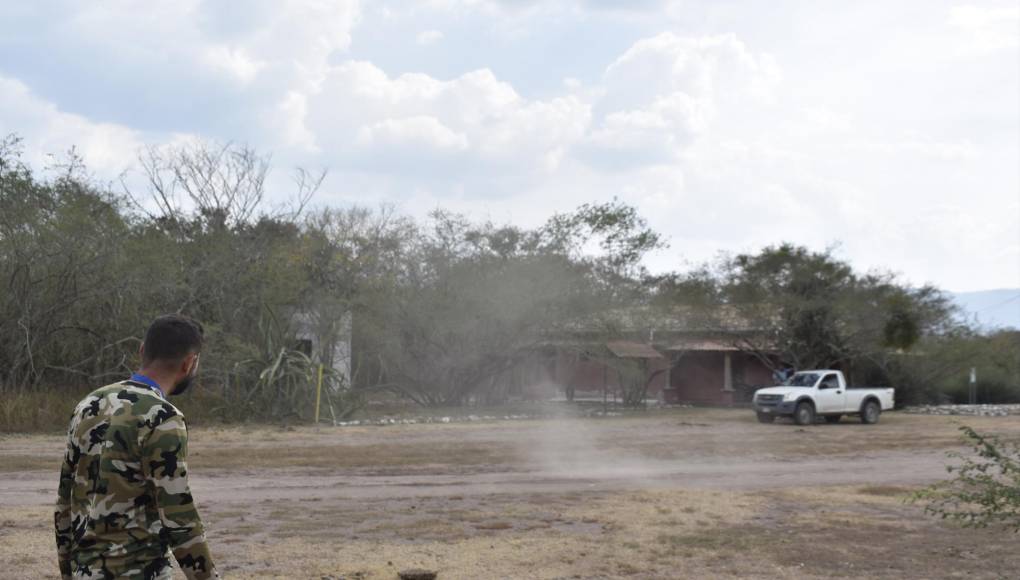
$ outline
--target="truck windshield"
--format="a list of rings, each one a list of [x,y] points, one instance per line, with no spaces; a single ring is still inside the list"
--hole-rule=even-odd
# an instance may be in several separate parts
[[[815,373],[796,373],[783,384],[784,386],[801,387],[813,387],[819,378],[819,374]]]

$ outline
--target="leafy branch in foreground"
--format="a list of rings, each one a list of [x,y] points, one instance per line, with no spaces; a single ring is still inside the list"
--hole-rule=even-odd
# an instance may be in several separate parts
[[[982,528],[992,526],[1000,526],[1020,533],[1020,446],[1015,442],[1005,441],[993,436],[980,434],[970,427],[962,425],[961,430],[975,453],[966,455],[954,453],[949,456],[961,460],[961,464],[947,466],[947,471],[955,476],[951,479],[937,483],[915,494],[911,501],[926,501],[925,512],[942,518],[960,523],[965,527]]]

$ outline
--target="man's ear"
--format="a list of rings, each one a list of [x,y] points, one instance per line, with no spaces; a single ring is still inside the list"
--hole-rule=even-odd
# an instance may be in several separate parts
[[[184,374],[189,375],[193,373],[198,363],[199,353],[192,353],[184,358],[181,370]]]
[[[189,374],[192,362],[193,354],[188,354],[183,357],[180,362],[177,372],[181,374],[185,375]]]

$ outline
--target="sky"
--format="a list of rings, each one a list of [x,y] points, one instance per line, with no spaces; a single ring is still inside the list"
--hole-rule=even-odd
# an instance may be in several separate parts
[[[335,0],[178,0],[170,2],[123,0],[5,0],[0,25],[0,134],[20,134],[28,161],[40,166],[74,145],[97,179],[143,188],[136,162],[141,147],[205,142],[242,142],[273,156],[272,197],[290,197],[294,167],[329,171],[315,204],[333,206],[388,204],[418,218],[441,206],[480,219],[534,226],[585,203],[619,200],[635,205],[670,245],[647,258],[652,271],[683,270],[728,253],[747,252],[785,241],[834,252],[861,270],[893,270],[910,284],[931,283],[955,292],[1020,287],[1020,5],[1015,1],[966,2],[934,0],[863,1],[523,0],[425,0],[414,2]]]

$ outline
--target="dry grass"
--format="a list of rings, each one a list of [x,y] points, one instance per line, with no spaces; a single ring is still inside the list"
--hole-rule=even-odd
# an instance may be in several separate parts
[[[287,429],[239,427],[191,430],[189,464],[194,469],[246,469],[299,467],[317,469],[352,469],[371,468],[396,469],[431,466],[489,465],[516,462],[518,448],[510,443],[464,441],[453,436],[448,438],[416,440],[407,427],[389,427],[389,433],[380,433],[384,428],[341,429],[318,430],[314,428]],[[58,469],[64,446],[63,437],[54,435],[0,435],[0,472],[11,472]]]
[[[278,510],[272,551],[260,550],[258,542],[241,552],[252,560],[235,577],[313,577],[362,574],[371,578],[393,578],[398,570],[415,567],[442,570],[442,578],[569,578],[579,573],[586,578],[649,574],[654,568],[656,577],[668,577],[679,571],[693,576],[704,570],[699,562],[654,561],[658,535],[665,533],[696,534],[700,528],[738,523],[757,511],[755,498],[708,492],[671,492],[659,491],[610,494],[559,494],[525,497],[500,495],[452,501],[464,504],[449,510],[450,497],[371,504],[371,525],[333,525],[331,536],[302,524],[309,518],[300,510]],[[351,514],[342,512],[328,512],[321,517],[330,521],[367,521],[363,519],[343,520]],[[697,512],[697,517],[675,517],[686,510]],[[290,573],[283,573],[287,562],[297,563]]]
[[[927,450],[957,447],[961,440],[958,428],[964,423],[984,432],[993,432],[1007,437],[1020,438],[1020,420],[1014,418],[962,417],[910,415],[901,413],[885,413],[876,426],[863,425],[855,418],[845,418],[839,424],[831,425],[822,423],[802,428],[783,421],[768,425],[758,424],[752,412],[745,410],[717,409],[683,409],[675,413],[654,416],[647,420],[636,418],[619,419],[614,426],[604,431],[608,439],[622,440],[629,446],[634,443],[650,455],[668,459],[694,455],[735,456],[752,454],[788,458],[896,450]],[[650,436],[675,433],[674,445],[664,446]]]
[[[36,506],[21,508],[12,508],[0,505],[0,571],[9,577],[42,578],[51,578],[59,575],[56,560],[55,544],[52,529],[52,510],[45,506]],[[18,576],[18,571],[23,571],[25,576]]]
[[[309,495],[251,502],[237,497],[201,505],[215,555],[228,578],[312,578],[331,577],[393,579],[399,570],[417,567],[439,570],[443,579],[476,578],[939,578],[995,579],[1015,577],[1020,561],[1017,535],[988,530],[964,530],[924,516],[919,506],[903,502],[917,486],[878,484],[730,491],[637,487],[615,490],[580,479],[574,486],[545,492],[440,493],[422,496],[398,490],[381,497],[347,497],[342,490],[323,489]],[[875,428],[848,424],[803,427],[759,424],[744,411],[685,409],[646,416],[560,425],[549,421],[338,429],[248,427],[195,429],[192,434],[192,469],[219,476],[261,467],[289,472],[322,469],[332,472],[417,473],[424,468],[440,473],[464,473],[497,469],[512,470],[524,466],[523,451],[552,436],[569,456],[576,441],[587,441],[592,449],[648,457],[765,458],[783,466],[794,460],[829,454],[867,466],[869,451],[958,449],[960,441],[953,418],[887,414]],[[56,569],[48,505],[0,508],[0,570],[27,579],[54,577]],[[59,436],[0,436],[0,471],[54,470],[64,444]],[[1020,436],[1020,419],[967,419],[980,429],[1012,437]]]
[[[66,429],[67,422],[76,404],[100,384],[88,387],[47,388],[36,391],[22,392],[5,392],[0,398],[0,433],[60,433]],[[222,400],[215,394],[199,387],[187,397],[176,401],[194,424],[214,424],[220,419],[210,412],[222,404]]]
[[[555,420],[462,424],[343,428],[236,426],[191,429],[190,464],[193,469],[249,469],[270,468],[351,469],[378,472],[429,468],[441,472],[444,466],[472,466],[482,469],[522,469],[537,449],[552,449],[555,454],[570,453],[570,446],[581,442],[587,450],[658,460],[682,460],[694,457],[724,458],[754,455],[762,459],[786,460],[817,456],[866,453],[870,451],[950,449],[960,444],[957,418],[887,414],[877,427],[850,424],[806,426],[757,424],[747,411],[700,409],[684,409],[645,417],[572,422],[570,428]],[[0,473],[57,469],[65,445],[62,435],[0,435]],[[967,422],[978,429],[1020,438],[1020,421],[998,421],[986,418],[970,418]],[[566,447],[561,450],[549,444],[561,439]],[[587,430],[576,436],[572,430],[580,427]]]
[[[65,392],[50,390],[39,392],[5,392],[0,398],[0,433],[48,432],[53,433],[66,429],[67,422],[76,403],[87,394],[87,390],[76,389]]]
[[[1015,577],[1020,560],[1017,535],[994,529],[974,530],[944,524],[923,515],[920,507],[904,502],[911,489],[884,489],[876,494],[874,487],[786,490],[774,496],[779,505],[811,507],[783,518],[774,526],[779,533],[810,540],[813,545],[825,546],[826,558],[804,559],[800,551],[794,549],[773,551],[771,556],[780,563],[802,560],[805,571],[837,577],[1006,579]]]
[[[917,508],[903,504],[890,490],[877,494],[869,487],[833,487],[764,492],[720,492],[675,490],[484,497],[459,499],[437,498],[310,507],[287,501],[246,511],[209,510],[210,541],[227,578],[315,578],[334,576],[393,579],[399,570],[416,567],[439,570],[442,578],[791,578],[953,578],[986,579],[1011,578],[1020,561],[1014,535],[947,527],[922,516]],[[46,508],[4,510],[0,560],[7,570],[20,569],[20,578],[47,578],[55,570]]]
[[[426,446],[410,444],[341,445],[306,447],[276,447],[262,446],[256,447],[241,455],[232,450],[216,449],[204,449],[192,455],[188,463],[195,469],[210,468],[272,468],[305,467],[328,469],[384,468],[397,469],[416,466],[479,465],[498,463],[512,456],[514,451],[512,447],[452,442],[444,444]]]

